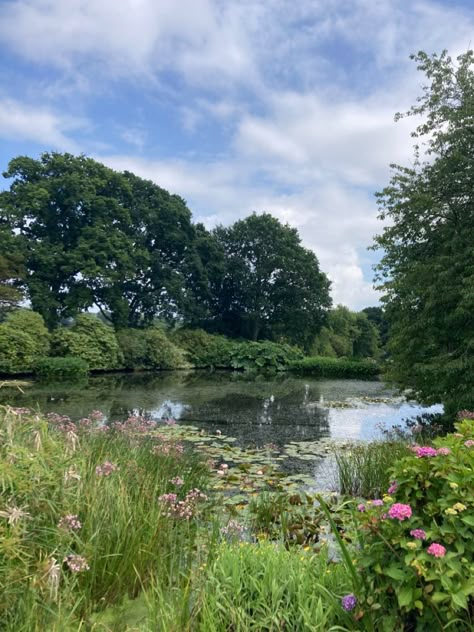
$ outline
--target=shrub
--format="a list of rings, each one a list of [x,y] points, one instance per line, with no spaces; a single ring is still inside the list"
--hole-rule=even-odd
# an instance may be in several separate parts
[[[223,336],[210,334],[201,329],[183,329],[185,328],[174,331],[171,337],[172,341],[184,350],[188,361],[196,368],[231,368],[232,349],[236,343],[235,343]]]
[[[128,369],[135,369],[146,368],[147,364],[147,346],[145,330],[141,329],[122,329],[117,332],[116,336],[124,358],[123,363],[124,367]]]
[[[377,603],[384,620],[381,630],[408,629],[413,630],[452,629],[461,632],[472,630],[474,625],[474,580],[472,576],[472,561],[474,557],[474,424],[467,420],[456,424],[456,433],[434,440],[434,447],[414,447],[414,454],[400,460],[390,471],[392,481],[391,494],[378,503],[361,505],[355,513],[355,521],[361,547],[357,562],[359,573],[365,579],[363,593],[359,597],[362,609],[371,610]]]
[[[363,360],[359,361],[340,358],[312,357],[308,357],[303,359],[292,362],[289,368],[292,370],[303,373],[308,373],[318,377],[358,379],[370,379],[378,376],[380,372],[380,368],[375,362],[368,360]]]
[[[64,378],[71,379],[75,379],[84,377],[88,375],[89,369],[87,362],[81,358],[75,357],[69,357],[57,357],[43,358],[38,361],[35,366],[35,373],[40,377],[50,379]]]
[[[283,370],[293,363],[303,358],[303,353],[298,348],[285,344],[279,344],[267,341],[261,342],[242,342],[237,343],[232,347],[231,362],[231,366],[236,369],[255,370]]]
[[[52,335],[52,349],[54,354],[62,357],[71,356],[80,358],[87,362],[90,370],[113,370],[123,367],[123,356],[116,337],[112,327],[104,323],[95,316],[90,314],[81,314],[77,318],[73,326],[68,328],[60,327]]]
[[[153,369],[169,369],[186,368],[189,366],[186,362],[185,355],[183,351],[169,340],[164,332],[157,327],[153,327],[144,331],[145,349],[145,367]]]
[[[44,324],[43,318],[38,314],[30,310],[21,309],[11,312],[0,326],[0,372],[13,373],[30,372],[39,358],[48,354],[50,345],[50,336]]]

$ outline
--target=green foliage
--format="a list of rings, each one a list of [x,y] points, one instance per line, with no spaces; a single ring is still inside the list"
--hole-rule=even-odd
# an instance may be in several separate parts
[[[232,346],[231,359],[231,366],[236,369],[253,370],[284,370],[293,363],[303,359],[303,354],[300,349],[284,344],[279,344],[265,341],[260,343],[254,342],[240,342]]]
[[[240,545],[223,544],[217,552],[216,558],[208,572],[201,596],[202,602],[198,630],[209,632],[220,632],[224,630],[235,630],[241,632],[249,630],[279,630],[283,629],[303,631],[326,632],[334,625],[347,625],[352,618],[340,608],[339,600],[333,596],[335,591],[344,591],[348,584],[343,568],[339,565],[330,563],[325,555],[316,556],[290,551],[274,543],[261,543],[258,547],[245,542]]]
[[[30,310],[22,309],[10,312],[5,320],[0,326],[0,372],[9,373],[31,372],[38,359],[48,354],[50,345],[50,337],[41,316]]]
[[[91,370],[113,370],[123,367],[123,357],[113,329],[93,315],[87,314],[80,314],[72,327],[60,327],[52,334],[52,350],[54,355],[63,356],[71,356],[83,359],[88,365]]]
[[[145,367],[153,369],[169,369],[186,368],[189,366],[186,362],[184,352],[169,340],[164,332],[157,327],[153,327],[144,331],[145,349],[146,349],[145,358]]]
[[[256,340],[263,338],[278,340],[282,339],[307,348],[322,326],[326,312],[331,303],[329,292],[330,284],[325,274],[320,271],[318,260],[313,252],[303,247],[297,231],[268,214],[258,215],[254,214],[226,228],[219,227],[213,232],[225,255],[225,274],[220,288],[215,298],[213,326],[228,335]]]
[[[0,223],[0,318],[7,311],[17,307],[23,296],[20,286],[25,273],[22,254],[19,250],[18,237]]]
[[[232,352],[237,343],[234,342],[223,336],[210,334],[201,329],[188,329],[183,328],[175,330],[170,336],[173,342],[184,350],[188,361],[195,367],[200,368],[230,368],[232,365]]]
[[[78,357],[69,357],[53,357],[43,358],[36,362],[34,369],[36,375],[42,378],[51,379],[75,379],[82,378],[88,375],[89,371],[89,367],[86,361]]]
[[[365,360],[357,361],[340,358],[320,357],[309,357],[291,363],[290,369],[298,372],[311,374],[318,377],[358,379],[369,379],[377,377],[380,372],[378,365],[373,361]]]
[[[315,339],[311,348],[312,355],[319,355],[331,357],[359,358],[378,358],[380,341],[377,329],[364,312],[352,312],[346,307],[339,305],[337,307],[329,311],[326,324]]]
[[[381,441],[355,445],[348,450],[335,452],[337,486],[341,494],[353,496],[360,496],[366,498],[380,498],[390,485],[390,478],[389,469],[398,461],[409,454],[409,450],[405,441],[391,441]]]
[[[147,362],[147,345],[145,331],[144,329],[121,329],[115,334],[124,358],[123,363],[125,369],[142,369],[146,368]]]
[[[191,215],[183,200],[159,187],[128,172],[118,173],[90,158],[57,153],[44,153],[38,161],[28,157],[17,157],[10,162],[4,177],[12,180],[10,189],[0,193],[0,220],[19,241],[27,273],[25,281],[33,309],[41,313],[50,327],[55,327],[62,318],[71,317],[95,304],[109,315],[116,328],[150,324],[157,315],[171,317],[191,313],[192,317],[202,316],[209,298],[209,278],[199,253],[207,257],[219,254],[209,245],[210,235],[200,226],[198,238],[191,222]]]
[[[355,525],[361,547],[357,559],[358,570],[364,581],[364,597],[360,595],[362,609],[377,602],[385,620],[378,629],[389,631],[406,628],[419,630],[446,629],[467,632],[474,628],[474,581],[472,575],[472,561],[474,557],[474,488],[472,484],[472,473],[474,469],[474,424],[469,420],[457,424],[456,433],[434,441],[433,455],[411,455],[400,460],[390,471],[391,479],[396,481],[397,489],[390,497],[385,497],[383,506],[366,505],[366,510],[354,513]],[[407,519],[399,520],[394,512],[399,504],[409,508]],[[442,546],[438,550],[430,548],[433,544]]]
[[[383,307],[368,307],[363,309],[362,312],[366,315],[368,319],[376,328],[379,334],[380,342],[383,348],[385,347],[388,341],[389,337],[389,325]]]
[[[385,295],[383,300],[390,327],[391,376],[403,388],[412,388],[418,398],[427,403],[443,403],[449,412],[474,407],[474,292],[474,269],[472,253],[472,236],[474,229],[474,207],[472,203],[472,193],[474,186],[474,136],[472,132],[472,116],[474,100],[474,53],[470,50],[453,61],[445,51],[439,56],[420,53],[413,57],[428,80],[421,95],[408,114],[424,117],[414,134],[420,141],[429,160],[425,160],[419,145],[415,147],[415,158],[411,167],[393,166],[394,174],[389,184],[378,196],[381,219],[385,222],[385,229],[376,239],[376,248],[383,250],[383,258],[377,268],[377,280]]]

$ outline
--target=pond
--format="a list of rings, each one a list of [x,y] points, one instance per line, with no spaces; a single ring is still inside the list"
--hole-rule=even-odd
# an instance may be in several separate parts
[[[323,457],[330,442],[376,439],[381,436],[380,425],[390,427],[407,418],[426,412],[441,412],[441,406],[424,407],[407,401],[387,385],[379,381],[347,380],[324,380],[286,374],[253,377],[233,372],[196,372],[184,372],[120,374],[92,377],[84,383],[70,384],[33,382],[21,392],[9,388],[0,390],[0,403],[66,415],[75,420],[85,417],[93,410],[100,410],[108,421],[123,421],[132,415],[140,415],[156,421],[173,418],[180,425],[192,426],[209,435],[235,438],[234,450],[259,448],[272,443],[284,457],[278,467],[289,473],[328,481],[328,460]]]

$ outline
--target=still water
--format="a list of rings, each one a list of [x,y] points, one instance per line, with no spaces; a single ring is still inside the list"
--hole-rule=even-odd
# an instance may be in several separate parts
[[[85,417],[93,410],[100,410],[110,421],[121,421],[132,415],[141,415],[156,420],[173,417],[179,423],[191,424],[209,432],[219,430],[224,434],[234,437],[242,447],[261,446],[271,442],[281,446],[293,441],[315,441],[319,439],[357,439],[370,440],[380,436],[380,423],[389,428],[407,418],[426,412],[441,412],[441,406],[424,407],[400,397],[390,386],[378,381],[348,380],[323,380],[283,374],[272,377],[262,376],[251,379],[241,373],[223,372],[165,372],[158,374],[126,374],[92,377],[84,383],[72,385],[57,383],[44,384],[33,382],[21,392],[7,388],[0,389],[0,403],[68,415],[73,419]]]

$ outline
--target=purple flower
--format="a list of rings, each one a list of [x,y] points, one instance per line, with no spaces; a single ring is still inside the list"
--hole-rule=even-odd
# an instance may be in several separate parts
[[[444,557],[446,553],[446,548],[443,546],[437,543],[433,543],[427,548],[427,553],[435,557]]]
[[[388,495],[394,494],[397,490],[398,488],[398,484],[396,481],[392,481],[390,486],[387,491]]]
[[[372,505],[375,506],[383,506],[383,500],[379,499],[375,499],[372,501]]]
[[[416,455],[418,458],[433,457],[437,455],[437,450],[431,447],[427,446],[422,446],[424,447],[420,447],[416,448]]]
[[[86,571],[90,569],[86,559],[81,556],[72,554],[66,556],[63,560],[67,565],[72,572],[76,573]]]
[[[401,521],[410,518],[412,514],[412,508],[408,505],[399,503],[395,503],[389,510],[389,517],[393,519],[397,519]]]
[[[425,540],[426,538],[426,534],[424,530],[420,529],[415,529],[410,531],[410,535],[416,539],[421,540]]]
[[[63,516],[60,520],[57,527],[67,531],[77,531],[81,529],[82,525],[77,515],[70,514]]]
[[[341,601],[342,607],[344,610],[349,611],[353,610],[356,606],[357,602],[357,600],[354,594],[349,594],[345,596],[344,596]]]
[[[360,512],[365,512],[366,510],[366,509],[365,505],[361,503],[357,506],[357,510]]]

